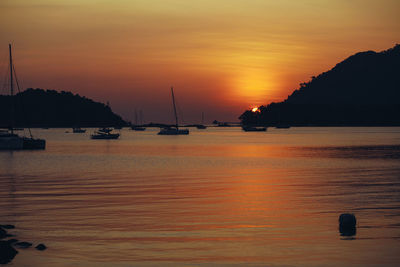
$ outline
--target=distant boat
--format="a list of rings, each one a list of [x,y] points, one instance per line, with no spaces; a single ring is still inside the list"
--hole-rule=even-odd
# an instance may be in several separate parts
[[[174,110],[175,119],[176,121],[175,128],[171,127],[162,128],[158,134],[159,135],[187,135],[189,134],[189,130],[187,129],[179,129],[178,123],[178,119],[176,110],[175,99],[174,94],[173,87],[171,87],[171,93]]]
[[[108,128],[101,128],[93,134],[91,135],[91,139],[118,139],[120,135],[121,134],[115,133],[111,133],[112,131],[112,129]]]
[[[135,110],[135,125],[132,125],[131,128],[132,130],[137,131],[144,131],[147,129],[141,125],[143,125],[143,115],[141,111],[140,112],[140,124],[139,126],[138,119],[138,115],[136,109]]]
[[[79,127],[74,127],[73,129],[73,133],[85,133],[86,131],[86,129],[83,129]]]
[[[14,150],[23,149],[23,138],[13,133],[12,129],[11,132],[7,130],[0,130],[0,149],[5,150]]]
[[[264,132],[268,129],[266,127],[262,127],[250,126],[242,126],[242,130],[246,132]]]
[[[11,127],[7,130],[0,130],[0,149],[5,150],[9,150],[32,149],[45,149],[46,141],[42,139],[34,139],[31,134],[29,128],[30,137],[22,137],[14,133],[14,105],[11,105],[12,107]],[[9,45],[9,54],[10,84],[11,100],[14,101],[14,78],[15,74],[14,71],[14,67],[12,59],[12,48],[10,43]],[[18,82],[17,80],[17,85],[19,90]]]
[[[207,128],[204,124],[204,112],[202,112],[202,119],[201,124],[197,125],[196,126],[197,129],[206,129]]]

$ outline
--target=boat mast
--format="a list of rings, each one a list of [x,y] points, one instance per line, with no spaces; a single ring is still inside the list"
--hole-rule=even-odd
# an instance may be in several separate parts
[[[176,121],[176,127],[178,130],[178,119],[176,109],[175,100],[174,96],[173,87],[171,87],[172,100],[173,100],[174,113]]]
[[[135,126],[139,125],[138,124],[138,116],[136,108],[135,109]]]
[[[14,96],[13,79],[13,68],[12,57],[12,53],[11,44],[9,44],[9,51],[10,69],[10,81],[11,99],[12,103],[11,112],[11,134],[13,134],[14,130],[13,131],[14,113],[14,99],[13,94]]]
[[[143,127],[144,122],[143,118],[143,114],[142,110],[139,110],[139,117],[140,125],[142,125]]]

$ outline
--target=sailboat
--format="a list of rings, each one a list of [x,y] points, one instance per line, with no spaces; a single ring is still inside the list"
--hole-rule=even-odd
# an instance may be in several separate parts
[[[132,130],[137,131],[145,131],[146,129],[145,127],[141,126],[139,126],[138,121],[138,115],[136,109],[135,110],[135,125],[132,125],[131,128]],[[140,116],[140,125],[143,125],[143,115],[141,110],[139,114]]]
[[[171,87],[171,93],[174,110],[175,119],[176,121],[175,128],[172,127],[162,128],[158,134],[159,135],[187,135],[189,134],[189,130],[187,129],[179,129],[178,123],[178,119],[176,110],[175,99],[174,94],[173,87]]]
[[[119,133],[112,133],[111,134],[112,130],[111,128],[100,128],[100,129],[95,132],[95,133],[91,135],[91,139],[117,139],[121,136],[120,135]]]
[[[30,137],[22,137],[14,133],[14,115],[15,113],[14,106],[12,103],[11,108],[11,124],[8,130],[0,130],[0,149],[7,150],[35,149],[45,149],[46,141],[42,139],[34,139],[29,128]],[[14,78],[15,74],[14,71],[14,67],[12,57],[12,47],[9,43],[9,55],[10,77],[10,85],[11,101],[15,101],[14,98]],[[18,82],[17,80],[17,85],[19,90]]]
[[[204,112],[202,112],[202,120],[201,124],[197,125],[196,126],[197,129],[206,129],[207,128],[204,124]]]

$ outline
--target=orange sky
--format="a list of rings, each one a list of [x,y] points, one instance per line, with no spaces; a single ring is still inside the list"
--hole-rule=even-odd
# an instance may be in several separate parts
[[[199,1],[183,0],[116,0],[112,1],[78,0],[61,1],[53,0],[1,0],[0,5],[0,45],[1,73],[7,67],[7,43],[13,42],[16,68],[24,87],[64,90],[71,91],[102,102],[110,101],[111,107],[126,119],[132,119],[134,108],[142,109],[146,121],[173,121],[169,88],[172,84],[175,88],[177,100],[185,122],[199,122],[203,110],[208,121],[215,119],[220,120],[236,121],[243,110],[254,106],[282,100],[302,83],[311,77],[329,69],[355,52],[367,50],[385,50],[400,42],[400,0],[279,0],[203,0]]]

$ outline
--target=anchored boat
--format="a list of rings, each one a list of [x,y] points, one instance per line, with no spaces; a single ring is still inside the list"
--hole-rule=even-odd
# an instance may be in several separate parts
[[[176,110],[175,99],[174,94],[173,87],[171,87],[172,103],[173,101],[174,113],[176,122],[175,127],[172,127],[162,128],[158,134],[159,135],[187,135],[189,134],[189,130],[187,129],[179,129],[178,123],[178,119]]]
[[[35,139],[32,135],[30,129],[29,130],[30,137],[26,137],[20,136],[14,133],[14,120],[15,120],[14,116],[15,112],[14,108],[15,104],[11,104],[11,124],[8,130],[0,130],[0,150],[10,150],[33,149],[45,149],[46,143],[45,139]],[[10,85],[11,101],[15,101],[14,98],[14,77],[17,82],[18,91],[19,89],[18,81],[15,76],[15,71],[12,58],[12,48],[10,43],[9,46],[9,53]]]
[[[120,135],[119,133],[111,133],[112,131],[112,129],[108,128],[102,128],[98,130],[93,134],[91,135],[91,139],[117,139],[121,136]]]

